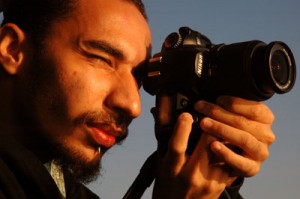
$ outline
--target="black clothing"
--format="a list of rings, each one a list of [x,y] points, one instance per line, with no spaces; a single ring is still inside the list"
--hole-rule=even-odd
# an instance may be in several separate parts
[[[0,199],[59,199],[61,198],[59,190],[51,176],[43,164],[34,154],[10,137],[4,134],[0,135]],[[79,183],[73,182],[65,178],[66,194],[67,199],[98,199],[100,198],[83,185]],[[237,185],[226,189],[222,194],[219,199],[243,199],[239,193],[239,190],[243,182],[243,178]]]
[[[60,199],[60,192],[51,176],[40,160],[28,150],[10,137],[2,134],[0,138],[0,199]],[[82,184],[73,182],[67,179],[65,179],[67,199],[100,199],[98,197]]]
[[[240,195],[239,190],[241,187],[244,181],[244,178],[238,178],[233,184],[231,187],[227,187],[224,192],[223,192],[219,198],[220,199],[242,199],[244,198]]]

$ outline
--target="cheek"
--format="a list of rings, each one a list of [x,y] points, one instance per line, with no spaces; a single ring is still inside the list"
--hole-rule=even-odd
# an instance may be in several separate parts
[[[70,72],[62,71],[59,78],[60,91],[62,99],[65,103],[66,112],[69,118],[73,119],[87,112],[95,111],[99,111],[102,107],[103,101],[109,90],[109,85],[107,79],[107,75],[101,75],[101,76],[94,71],[87,69],[85,71],[81,70],[74,70]]]

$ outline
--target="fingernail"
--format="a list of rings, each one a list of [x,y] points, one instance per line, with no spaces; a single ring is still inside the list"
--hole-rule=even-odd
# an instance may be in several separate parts
[[[203,124],[205,128],[209,128],[213,125],[212,121],[208,119],[204,119],[203,122]]]
[[[217,151],[221,150],[221,144],[219,143],[214,143],[214,149]]]

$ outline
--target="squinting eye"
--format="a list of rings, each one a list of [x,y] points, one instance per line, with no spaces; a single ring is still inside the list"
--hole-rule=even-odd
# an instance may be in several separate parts
[[[86,56],[90,59],[93,60],[94,63],[102,62],[110,66],[112,66],[112,65],[111,61],[101,56],[93,54],[87,53],[86,52]]]
[[[99,61],[103,62],[110,66],[112,65],[110,60],[104,58],[100,56],[96,56],[96,55],[93,57]]]
[[[138,87],[141,88],[142,84],[142,82],[144,75],[144,71],[145,67],[140,66],[136,68],[135,68],[133,72],[133,76],[135,77]]]

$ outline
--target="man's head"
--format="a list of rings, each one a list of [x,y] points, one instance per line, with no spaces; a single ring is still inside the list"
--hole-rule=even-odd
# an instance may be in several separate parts
[[[8,128],[16,127],[17,137],[32,148],[41,158],[45,155],[58,158],[73,175],[83,179],[92,176],[98,170],[100,157],[108,149],[118,141],[126,137],[127,127],[133,118],[139,116],[141,107],[136,72],[148,57],[150,52],[151,37],[141,2],[125,0],[42,0],[14,0],[5,8],[4,21],[0,34],[0,56],[2,79],[0,84],[1,88],[8,89],[3,85],[10,85],[8,95],[11,108],[5,109],[11,117]],[[34,17],[33,8],[40,18]],[[4,116],[0,114],[0,120],[2,124]],[[17,9],[18,6],[25,6]]]

